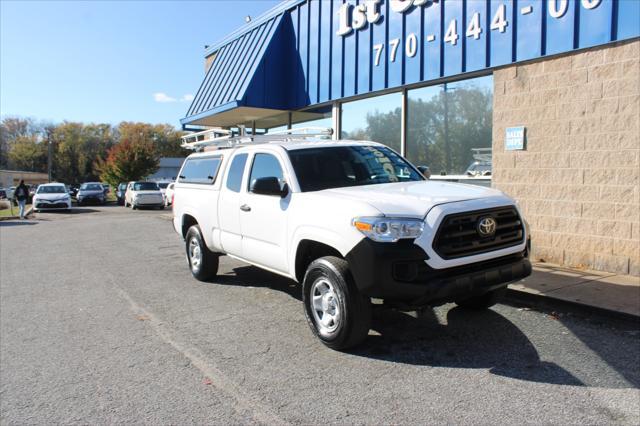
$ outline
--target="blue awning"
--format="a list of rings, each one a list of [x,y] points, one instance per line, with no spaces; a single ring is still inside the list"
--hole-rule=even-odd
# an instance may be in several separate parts
[[[288,88],[287,84],[295,55],[295,37],[292,30],[291,19],[288,12],[283,12],[262,23],[217,49],[205,77],[192,102],[185,117],[180,121],[184,125],[200,125],[229,126],[276,114],[296,107],[294,87]]]

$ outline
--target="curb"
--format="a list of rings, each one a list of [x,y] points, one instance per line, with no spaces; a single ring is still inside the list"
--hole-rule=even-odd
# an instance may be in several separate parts
[[[539,294],[535,294],[512,289],[508,288],[504,302],[515,306],[519,306],[523,305],[541,310],[549,310],[569,312],[592,317],[596,316],[600,318],[610,320],[612,319],[628,323],[631,322],[640,327],[640,316],[605,308],[572,301],[563,300]]]

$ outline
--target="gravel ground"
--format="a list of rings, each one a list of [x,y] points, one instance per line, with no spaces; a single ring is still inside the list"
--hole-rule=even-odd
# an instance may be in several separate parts
[[[503,304],[476,314],[448,305],[417,314],[406,314],[382,308],[375,309],[373,329],[363,346],[348,353],[332,352],[313,337],[304,319],[298,284],[224,256],[216,282],[202,283],[192,279],[186,265],[182,240],[173,231],[166,211],[131,211],[117,206],[78,209],[72,214],[39,214],[36,221],[0,221],[0,424],[101,423],[262,423],[413,424],[417,423],[480,424],[553,424],[640,423],[640,332],[637,325],[564,313],[550,314]]]

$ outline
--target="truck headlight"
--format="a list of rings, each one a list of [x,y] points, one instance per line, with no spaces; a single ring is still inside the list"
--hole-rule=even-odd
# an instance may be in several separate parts
[[[357,217],[352,220],[352,225],[366,236],[371,239],[378,242],[395,242],[401,239],[414,239],[419,237],[423,233],[424,224],[422,220],[417,219],[399,218],[377,217]]]

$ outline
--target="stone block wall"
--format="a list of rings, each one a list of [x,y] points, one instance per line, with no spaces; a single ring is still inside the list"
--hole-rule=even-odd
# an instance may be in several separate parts
[[[494,72],[493,161],[493,185],[516,198],[522,207],[531,226],[534,259],[566,265],[640,276],[640,39],[628,42],[595,48],[550,59],[503,68]],[[526,126],[526,151],[504,151],[505,127]]]

